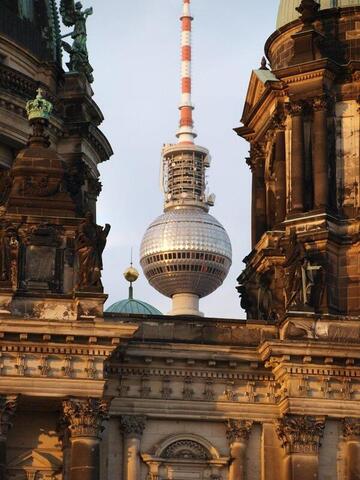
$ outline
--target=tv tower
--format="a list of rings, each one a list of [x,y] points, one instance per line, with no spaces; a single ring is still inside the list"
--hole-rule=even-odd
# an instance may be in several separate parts
[[[210,207],[214,205],[215,197],[207,194],[205,170],[210,167],[210,156],[208,150],[195,144],[196,135],[193,124],[192,83],[191,60],[192,56],[191,37],[193,19],[190,9],[190,0],[183,0],[181,48],[182,63],[181,78],[180,124],[177,133],[178,143],[164,146],[162,153],[163,171],[164,213],[151,224],[143,237],[140,254],[140,262],[145,275],[152,286],[161,293],[171,298],[173,303],[170,315],[202,315],[199,309],[199,299],[210,294],[222,284],[227,275],[231,265],[232,253],[230,240],[223,226],[212,216],[208,213]]]

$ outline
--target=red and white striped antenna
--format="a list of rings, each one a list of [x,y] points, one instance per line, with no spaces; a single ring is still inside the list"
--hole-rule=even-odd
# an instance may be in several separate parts
[[[183,0],[183,12],[180,19],[182,23],[181,48],[182,65],[181,66],[181,101],[179,109],[180,109],[180,126],[177,135],[180,143],[189,143],[193,144],[196,137],[197,136],[193,128],[193,118],[192,113],[194,108],[191,101],[192,85],[191,65],[192,57],[192,44],[191,40],[192,32],[192,24],[193,18],[190,9],[190,0]]]

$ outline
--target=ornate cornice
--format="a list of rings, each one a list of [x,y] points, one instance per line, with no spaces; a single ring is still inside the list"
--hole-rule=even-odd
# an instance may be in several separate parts
[[[146,425],[146,416],[124,415],[120,417],[120,430],[127,436],[142,436],[144,430]]]
[[[228,440],[230,444],[237,442],[244,442],[249,438],[253,424],[253,422],[248,420],[228,419],[226,426],[226,435]]]
[[[276,430],[282,445],[288,453],[299,453],[316,454],[319,449],[325,426],[325,421],[324,417],[319,417],[291,415],[286,415],[278,421]]]
[[[72,437],[77,437],[81,436],[86,437],[99,437],[103,429],[102,423],[108,418],[109,405],[108,401],[91,398],[86,399],[71,399],[63,402],[63,411],[64,419],[67,424]]]
[[[18,395],[9,395],[5,396],[0,396],[0,436],[6,436],[9,430],[12,426],[11,421],[16,412],[18,400]]]
[[[356,418],[344,418],[343,423],[343,436],[346,440],[355,439],[360,440],[360,419]]]

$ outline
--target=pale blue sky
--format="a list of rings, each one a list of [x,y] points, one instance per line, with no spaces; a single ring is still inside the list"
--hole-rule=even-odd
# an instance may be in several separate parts
[[[162,196],[159,186],[160,155],[162,144],[174,142],[178,119],[180,56],[179,49],[181,0],[84,0],[84,6],[94,6],[94,15],[88,21],[90,59],[95,69],[94,96],[106,117],[102,129],[115,149],[113,158],[101,167],[103,189],[98,206],[98,223],[111,223],[112,229],[105,253],[103,279],[106,291],[111,296],[107,305],[127,296],[127,286],[122,274],[129,262],[130,250],[133,245],[135,266],[140,269],[138,252],[142,236],[150,222],[162,213]],[[237,277],[243,268],[242,258],[250,252],[250,206],[251,176],[244,159],[248,154],[248,145],[231,130],[239,124],[251,70],[259,67],[265,41],[275,28],[278,0],[193,0],[194,28],[194,52],[193,83],[196,129],[198,133],[198,143],[210,149],[213,160],[208,179],[210,190],[217,195],[217,204],[210,212],[226,227],[233,245],[233,266],[227,279],[219,290],[201,301],[201,309],[207,316],[218,317],[244,318],[235,286]],[[142,274],[135,286],[135,296],[152,304],[165,313],[170,310],[170,301],[151,288]]]

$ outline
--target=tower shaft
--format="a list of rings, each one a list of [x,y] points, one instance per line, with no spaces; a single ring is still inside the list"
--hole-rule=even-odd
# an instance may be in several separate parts
[[[196,135],[193,129],[193,115],[192,117],[193,108],[191,96],[192,92],[192,74],[191,70],[192,54],[192,24],[193,18],[190,11],[190,0],[183,0],[183,12],[181,18],[182,27],[181,38],[181,57],[182,61],[181,70],[181,101],[179,109],[180,109],[180,124],[177,136],[179,140],[179,143],[188,143],[193,144],[196,137]]]

